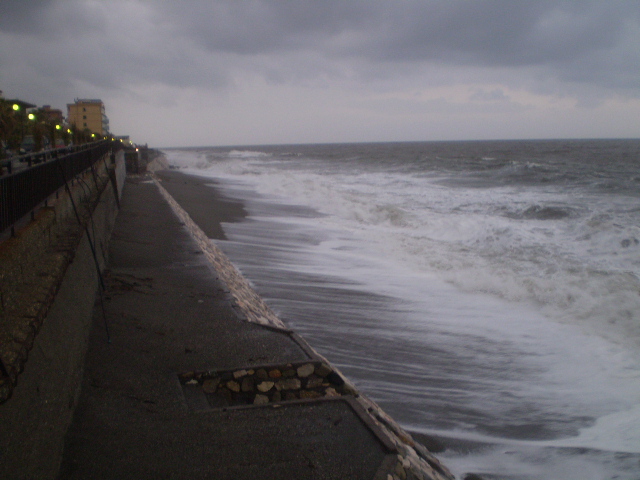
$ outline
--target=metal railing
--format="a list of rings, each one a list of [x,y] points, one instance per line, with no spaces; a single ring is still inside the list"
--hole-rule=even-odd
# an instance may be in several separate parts
[[[15,173],[19,171],[50,160],[76,152],[91,149],[95,147],[97,143],[86,144],[61,147],[48,149],[37,152],[32,152],[19,155],[11,155],[10,157],[0,161],[0,176]]]
[[[60,152],[40,154],[45,156],[31,158],[27,163],[31,166],[9,174],[0,176],[0,233],[5,232],[8,228],[12,228],[12,235],[15,223],[28,214],[45,201],[65,185],[65,180],[69,180],[88,169],[105,156],[115,145],[108,139],[70,153]]]

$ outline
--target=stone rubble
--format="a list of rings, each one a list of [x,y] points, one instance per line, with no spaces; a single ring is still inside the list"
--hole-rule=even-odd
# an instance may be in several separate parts
[[[222,408],[242,406],[262,406],[283,402],[331,398],[349,395],[356,399],[373,421],[394,445],[398,453],[393,469],[387,475],[387,480],[452,480],[453,476],[448,471],[427,449],[418,443],[406,432],[373,401],[363,396],[333,368],[325,361],[319,360],[297,364],[291,364],[224,371],[198,372],[188,372],[179,376],[180,382],[184,385],[200,386],[212,408]]]
[[[300,364],[288,364],[275,367],[252,369],[243,369],[220,372],[190,372],[180,376],[181,383],[185,385],[200,385],[212,405],[218,406],[223,405],[227,406],[248,405],[252,404],[261,405],[274,402],[342,396],[346,394],[355,396],[355,390],[343,378],[324,362],[317,361]]]

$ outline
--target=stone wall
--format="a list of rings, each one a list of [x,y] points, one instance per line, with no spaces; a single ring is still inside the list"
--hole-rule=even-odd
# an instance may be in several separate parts
[[[105,265],[108,239],[114,224],[124,179],[124,159],[120,152],[113,166],[108,158],[97,163],[96,176],[90,173],[74,180],[69,192],[64,191],[35,214],[35,219],[18,229],[15,236],[0,244],[0,390],[0,478],[52,478],[57,471],[62,452],[64,436],[72,417],[82,376],[82,369],[98,279],[94,253],[102,269]],[[76,219],[76,209],[82,223]]]

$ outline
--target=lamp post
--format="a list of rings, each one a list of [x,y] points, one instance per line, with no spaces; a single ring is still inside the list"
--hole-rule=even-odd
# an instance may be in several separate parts
[[[20,125],[20,140],[17,145],[19,147],[22,142],[24,138],[24,134],[25,126],[24,116],[21,112],[21,108],[19,104],[15,102],[12,106],[13,111],[15,112],[19,119]]]
[[[32,112],[27,115],[28,121],[29,119],[28,126],[28,131],[29,129],[31,134],[34,142],[33,145],[33,151],[35,152],[39,151],[42,147],[42,139],[38,132],[36,132],[36,115]]]

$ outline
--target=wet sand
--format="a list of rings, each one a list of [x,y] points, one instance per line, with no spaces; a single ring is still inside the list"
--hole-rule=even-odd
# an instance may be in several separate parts
[[[161,181],[163,186],[181,206],[188,206],[188,213],[197,225],[211,238],[219,240],[226,240],[221,223],[238,221],[246,217],[247,213],[242,203],[227,198],[221,195],[215,187],[215,180],[187,174],[174,170],[164,170],[155,172],[156,177]]]

